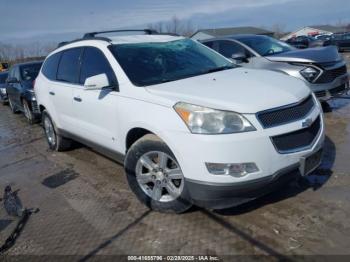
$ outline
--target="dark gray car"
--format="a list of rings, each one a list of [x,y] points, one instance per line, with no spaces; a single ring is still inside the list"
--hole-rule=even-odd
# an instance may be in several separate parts
[[[349,87],[349,78],[345,62],[333,46],[314,48],[299,50],[283,42],[267,36],[257,35],[236,35],[224,37],[209,39],[202,42],[202,43],[242,66],[251,68],[271,70],[287,74],[300,79],[305,82],[321,101],[340,95],[348,91]]]
[[[37,104],[35,95],[33,87],[34,87],[34,82],[41,68],[42,62],[29,62],[27,63],[17,64],[12,66],[9,71],[8,76],[6,83],[6,90],[8,98],[9,105],[13,113],[23,112],[29,123],[32,124],[40,120],[41,116],[40,111]]]

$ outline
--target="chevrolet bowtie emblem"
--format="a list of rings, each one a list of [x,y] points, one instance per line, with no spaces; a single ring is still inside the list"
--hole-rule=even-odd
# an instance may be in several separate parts
[[[302,127],[305,128],[310,127],[312,124],[312,119],[310,118],[307,119],[302,122]]]

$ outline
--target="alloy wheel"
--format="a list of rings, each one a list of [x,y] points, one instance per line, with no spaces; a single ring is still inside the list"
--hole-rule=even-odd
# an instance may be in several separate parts
[[[25,117],[30,121],[32,120],[32,115],[27,102],[25,100],[23,103]]]
[[[48,141],[50,145],[55,145],[56,143],[56,135],[54,129],[54,127],[51,121],[48,117],[45,117],[44,122],[44,127],[46,136]]]
[[[183,190],[184,184],[184,177],[182,172],[177,161],[167,154],[163,152],[159,151],[152,151],[142,155],[138,161],[136,167],[136,178],[139,185],[144,192],[150,197],[154,200],[162,202],[169,202],[174,200],[178,198],[181,194]]]

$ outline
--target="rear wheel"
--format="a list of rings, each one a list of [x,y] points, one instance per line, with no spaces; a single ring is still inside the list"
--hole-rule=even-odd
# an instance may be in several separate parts
[[[36,120],[33,113],[30,108],[28,102],[25,100],[22,101],[22,102],[24,110],[24,114],[29,124],[33,124],[37,121]]]
[[[71,148],[72,142],[71,140],[63,137],[57,134],[57,131],[49,115],[45,109],[42,114],[42,121],[45,133],[46,139],[48,143],[50,149],[56,151],[65,151]]]
[[[146,135],[133,144],[127,154],[125,161],[125,170],[129,185],[140,201],[150,208],[157,211],[163,212],[182,213],[189,209],[192,205],[188,199],[185,189],[185,180],[179,164],[168,146],[162,141],[154,135]]]

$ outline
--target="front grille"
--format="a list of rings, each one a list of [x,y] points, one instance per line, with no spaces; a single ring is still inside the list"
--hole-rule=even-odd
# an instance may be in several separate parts
[[[330,70],[325,70],[322,74],[322,75],[314,82],[319,84],[332,82],[334,80],[338,77],[343,75],[347,73],[347,69],[345,65],[344,66]]]
[[[326,95],[326,91],[324,90],[322,91],[316,91],[315,94],[317,97],[325,97]]]
[[[36,101],[32,101],[32,109],[33,113],[40,113],[40,111],[38,105]]]
[[[264,128],[269,128],[287,123],[299,120],[305,117],[311,111],[314,106],[314,101],[311,95],[304,100],[298,103],[278,108],[262,111],[257,113],[257,117],[260,122]]]
[[[299,130],[289,133],[271,137],[271,140],[274,145],[276,149],[279,153],[287,153],[300,151],[312,146],[313,143],[318,134],[321,127],[321,121],[319,116],[310,127]]]

